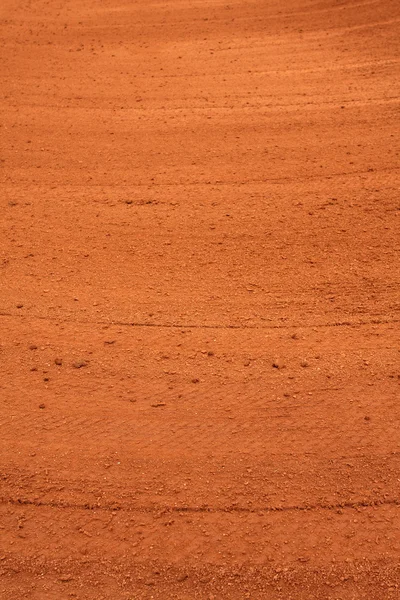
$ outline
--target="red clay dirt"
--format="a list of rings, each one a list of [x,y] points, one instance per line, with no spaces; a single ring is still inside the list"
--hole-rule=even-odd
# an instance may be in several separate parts
[[[171,0],[158,2],[138,0],[3,0],[1,4],[1,122],[0,355],[1,361],[0,598],[6,600],[195,600],[255,599],[276,600],[395,600],[400,598],[399,271],[399,6],[396,0]]]

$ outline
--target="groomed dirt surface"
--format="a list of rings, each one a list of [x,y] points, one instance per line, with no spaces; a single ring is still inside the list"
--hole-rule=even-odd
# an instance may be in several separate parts
[[[399,257],[399,6],[397,0],[65,0],[3,0],[0,9],[1,100],[0,363],[0,598],[6,600],[196,600],[395,600],[400,598]]]

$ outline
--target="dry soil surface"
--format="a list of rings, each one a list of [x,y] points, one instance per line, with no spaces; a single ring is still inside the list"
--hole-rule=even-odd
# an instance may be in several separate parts
[[[3,0],[0,9],[1,103],[0,336],[0,598],[6,600],[243,600],[395,600],[400,598],[399,225],[399,82],[400,14],[398,0]]]

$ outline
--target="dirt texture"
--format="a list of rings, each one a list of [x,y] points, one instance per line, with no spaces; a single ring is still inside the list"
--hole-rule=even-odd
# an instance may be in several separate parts
[[[0,596],[1,600],[398,600],[400,596],[400,384],[399,84],[400,14],[398,0],[2,0],[0,7],[1,212],[0,217]]]

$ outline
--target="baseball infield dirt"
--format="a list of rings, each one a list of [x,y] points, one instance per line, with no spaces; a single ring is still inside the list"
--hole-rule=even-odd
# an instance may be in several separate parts
[[[399,84],[400,12],[397,0],[4,0],[0,7],[1,142],[0,289],[0,598],[6,600],[395,600],[400,598],[399,223]]]

